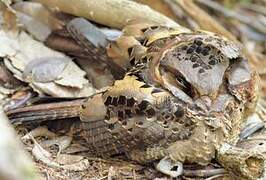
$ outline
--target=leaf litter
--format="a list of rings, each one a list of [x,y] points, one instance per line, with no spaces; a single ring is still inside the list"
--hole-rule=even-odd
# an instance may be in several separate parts
[[[16,87],[8,88],[1,84],[0,89],[0,97],[3,101],[6,98],[17,99],[9,95],[17,93],[25,92],[25,87],[30,86],[32,90],[40,95],[49,95],[55,97],[80,97],[89,96],[97,92],[99,88],[112,84],[113,78],[108,70],[104,71],[106,66],[100,63],[100,70],[97,62],[84,61],[80,59],[74,62],[73,57],[66,54],[49,48],[42,43],[53,31],[62,30],[64,22],[60,20],[52,12],[43,7],[40,3],[26,2],[21,1],[11,6],[11,1],[3,1],[8,8],[3,14],[1,11],[1,24],[4,25],[3,19],[8,20],[8,28],[13,30],[7,31],[2,25],[0,31],[0,54],[1,60],[7,70],[12,73],[18,82]],[[54,133],[48,133],[47,128],[41,128],[41,133],[31,132],[22,138],[23,141],[31,141],[31,145],[27,144],[37,162],[37,166],[45,179],[53,178],[56,179],[74,178],[81,179],[121,179],[125,178],[132,179],[152,177],[155,179],[169,179],[153,173],[148,176],[144,175],[147,171],[143,167],[132,164],[124,163],[118,164],[116,159],[108,161],[96,158],[88,158],[86,153],[79,155],[71,153],[71,147],[73,153],[83,148],[80,146],[73,144],[66,138],[65,144],[60,144],[57,140],[65,137],[59,137]],[[261,75],[264,92],[263,96],[266,97],[265,91],[266,87],[265,68],[259,64],[265,64],[266,44],[259,40],[266,35],[249,28],[247,23],[244,25],[240,22],[232,25],[231,21],[225,21],[224,26],[229,26],[235,28],[233,32],[238,32],[238,36],[250,52],[254,52],[257,58],[252,60]],[[261,152],[265,155],[265,129],[250,137],[239,142],[238,146],[244,148],[255,149]],[[197,27],[202,24],[195,19],[184,12],[181,12],[182,16],[187,16],[182,21],[189,21],[184,23]],[[120,32],[118,31],[110,35],[110,40],[116,39]],[[29,97],[25,95],[20,97],[27,97],[23,100],[17,105],[25,104]],[[46,138],[52,138],[49,140],[38,139],[41,134],[46,134]],[[247,13],[247,9],[242,8],[240,13]],[[223,22],[223,17],[214,13]],[[103,29],[103,32],[110,33],[108,29]],[[148,0],[141,0],[142,4],[148,2]],[[70,149],[63,150],[70,144]],[[266,18],[262,16],[258,13],[262,20]],[[242,38],[246,35],[251,39]],[[178,11],[183,11],[179,6]],[[19,27],[20,31],[17,30],[15,26]],[[7,80],[9,83],[13,80]]]

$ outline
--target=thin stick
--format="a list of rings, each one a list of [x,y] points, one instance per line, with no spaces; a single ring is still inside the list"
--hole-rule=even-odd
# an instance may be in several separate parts
[[[220,177],[224,177],[226,175],[224,174],[219,174],[205,179],[206,180],[212,180],[216,179]]]
[[[204,178],[216,175],[225,174],[226,172],[226,170],[222,168],[218,168],[220,169],[210,169],[194,170],[184,170],[183,173],[184,176],[195,177],[206,177]]]
[[[216,33],[224,36],[233,41],[237,41],[234,35],[232,34],[228,31],[221,25],[204,11],[200,8],[191,0],[171,0],[174,2],[178,5],[190,16],[197,22],[202,29]]]
[[[67,13],[81,17],[84,17],[92,21],[112,27],[122,29],[126,25],[129,20],[136,19],[143,19],[156,22],[162,25],[173,26],[181,26],[169,18],[153,10],[147,6],[137,3],[133,1],[125,0],[33,0],[43,4],[51,8],[55,8]]]
[[[197,1],[206,6],[210,8],[223,14],[224,14],[224,16],[233,18],[239,20],[239,21],[248,25],[254,28],[258,31],[262,33],[266,34],[266,27],[261,23],[253,17],[252,16],[248,16],[244,15],[239,12],[237,12],[227,9],[221,5],[213,1],[207,0],[197,0]]]

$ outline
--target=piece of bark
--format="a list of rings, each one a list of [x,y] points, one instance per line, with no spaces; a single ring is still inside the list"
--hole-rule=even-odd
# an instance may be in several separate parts
[[[102,1],[96,0],[33,0],[43,4],[51,8],[55,8],[67,13],[81,17],[84,17],[88,19],[104,25],[116,28],[122,29],[126,25],[129,20],[136,19],[144,19],[149,21],[153,21],[163,25],[172,26],[179,26],[177,23],[163,15],[153,10],[147,6],[132,1],[126,0],[100,0]]]
[[[10,126],[6,117],[1,107],[0,110],[0,130],[1,128],[0,134],[1,138],[0,145],[0,179],[3,180],[25,180],[32,179],[30,180],[40,179],[33,164],[28,156],[24,151],[21,144],[18,142],[16,137],[15,132]]]

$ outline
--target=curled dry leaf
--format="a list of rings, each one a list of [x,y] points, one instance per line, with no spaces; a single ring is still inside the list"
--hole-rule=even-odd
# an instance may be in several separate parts
[[[0,48],[0,57],[5,57],[5,64],[8,68],[8,69],[14,73],[14,76],[23,81],[26,81],[23,77],[23,73],[28,64],[33,60],[35,61],[39,60],[48,59],[44,67],[38,67],[38,64],[42,64],[44,62],[34,62],[33,65],[29,65],[29,69],[34,71],[34,77],[38,77],[37,79],[45,80],[45,83],[41,82],[30,82],[29,85],[36,91],[40,93],[45,93],[53,96],[60,97],[76,97],[89,96],[95,93],[95,90],[92,86],[87,79],[84,78],[85,72],[80,69],[71,59],[63,54],[50,49],[46,47],[41,43],[32,39],[29,35],[22,31],[18,36],[8,34],[2,30],[0,33],[0,42],[5,45]],[[47,82],[55,77],[47,77],[41,78],[39,73],[47,74],[48,70],[46,68],[53,65],[48,64],[53,61],[48,57],[64,59],[66,60],[59,60],[63,62],[68,62],[61,74],[59,72],[61,71],[60,68],[54,71],[59,75],[55,81],[51,82]],[[43,71],[40,72],[36,71],[40,69],[39,68]],[[26,75],[28,71],[26,68]],[[33,70],[37,67],[37,69]]]

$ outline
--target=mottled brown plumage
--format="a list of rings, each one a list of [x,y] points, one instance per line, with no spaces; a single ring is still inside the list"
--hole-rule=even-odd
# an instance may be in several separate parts
[[[72,112],[73,116],[78,114],[81,121],[75,125],[76,129],[73,135],[89,148],[91,153],[100,156],[107,156],[124,152],[133,160],[144,163],[162,159],[166,157],[173,161],[195,163],[206,166],[215,156],[216,150],[224,143],[235,144],[238,139],[240,130],[246,118],[255,108],[258,97],[258,88],[257,75],[250,66],[239,45],[217,35],[207,32],[187,32],[187,30],[158,26],[152,23],[134,23],[124,28],[124,35],[115,42],[109,45],[107,52],[114,61],[129,71],[123,79],[115,81],[114,85],[110,87],[105,91],[76,104]],[[7,113],[14,122],[28,122],[21,110],[12,110]],[[62,118],[66,114],[59,112],[51,119]],[[34,111],[29,108],[33,119],[38,119],[41,114],[34,118]]]

